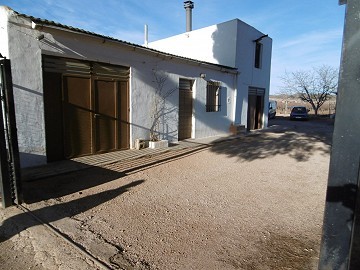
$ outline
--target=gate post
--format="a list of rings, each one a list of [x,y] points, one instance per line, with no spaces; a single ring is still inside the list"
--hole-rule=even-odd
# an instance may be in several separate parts
[[[13,91],[10,60],[5,58],[0,60],[0,84],[1,82],[0,93],[0,151],[0,188],[2,200],[2,207],[4,208],[13,205],[14,203],[19,204],[22,202],[19,153],[17,137]]]
[[[359,102],[360,98],[359,63],[360,55],[359,23],[360,1],[356,0],[340,0],[340,4],[347,4],[346,9],[341,65],[340,71],[335,122],[328,180],[322,240],[320,253],[319,270],[336,269],[342,270],[355,269],[360,269],[360,259],[358,253],[360,249],[360,223],[359,219],[360,205],[359,180],[360,166],[360,121],[359,121],[360,109]]]

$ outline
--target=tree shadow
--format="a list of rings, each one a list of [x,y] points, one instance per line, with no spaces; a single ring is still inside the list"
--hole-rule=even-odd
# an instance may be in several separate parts
[[[220,143],[215,143],[211,149],[215,153],[227,155],[229,157],[237,157],[242,161],[253,161],[257,159],[262,159],[277,155],[286,155],[300,162],[308,161],[315,151],[320,151],[320,153],[328,155],[330,151],[332,132],[332,127],[324,123],[320,123],[318,126],[314,123],[308,124],[305,122],[299,122],[293,123],[286,119],[279,119],[274,124],[270,124],[270,129],[261,130],[250,132],[247,136]],[[324,143],[324,145],[318,143],[320,142]]]
[[[47,206],[43,208],[32,211],[33,216],[44,218],[47,223],[53,222],[64,218],[73,216],[82,213],[100,205],[117,197],[126,192],[130,189],[143,183],[145,180],[138,180],[111,190],[107,190],[99,193],[90,195],[82,198],[63,203]],[[24,230],[39,224],[37,220],[30,218],[27,213],[22,213],[15,216],[13,216],[3,222],[0,227],[0,242],[7,240]]]

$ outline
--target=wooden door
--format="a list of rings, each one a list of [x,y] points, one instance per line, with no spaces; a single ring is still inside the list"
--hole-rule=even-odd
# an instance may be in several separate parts
[[[49,56],[43,56],[45,119],[47,159],[52,161],[105,152],[121,149],[128,149],[130,145],[129,112],[129,91],[128,86],[129,68],[125,67]]]
[[[127,81],[98,80],[100,79],[94,81],[95,89],[95,99],[94,101],[95,105],[94,118],[95,126],[94,135],[96,143],[95,153],[99,153],[112,151],[120,149],[129,149],[129,127],[128,116],[129,108],[128,85]]]
[[[91,100],[91,87],[90,78],[85,78],[73,76],[63,76],[63,97],[64,141],[64,152],[65,158],[71,158],[77,156],[87,155],[92,153],[92,123]]]
[[[248,98],[248,109],[247,124],[247,128],[248,130],[252,130],[255,129],[255,125],[256,109],[256,95],[249,95]]]
[[[248,94],[248,110],[247,125],[247,129],[249,130],[260,129],[264,126],[263,125],[264,101],[265,89],[261,88],[249,87]]]
[[[179,86],[179,117],[178,136],[178,140],[183,140],[189,138],[191,138],[192,128],[192,118],[193,102],[192,81],[183,79],[180,79]]]
[[[264,100],[264,96],[258,95],[256,98],[256,105],[255,122],[255,129],[261,129],[263,125],[263,116]]]
[[[117,98],[117,87],[116,82],[112,81],[100,80],[94,80],[95,92],[95,109],[94,113],[95,129],[95,140],[96,142],[95,153],[107,152],[117,149],[117,123],[118,119]]]
[[[64,139],[63,108],[62,85],[62,76],[60,73],[44,72],[43,81],[44,89],[44,100],[45,122],[46,148],[47,160],[50,162],[64,159]]]

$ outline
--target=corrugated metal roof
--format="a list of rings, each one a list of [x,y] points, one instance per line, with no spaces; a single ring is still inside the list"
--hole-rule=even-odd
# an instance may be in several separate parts
[[[93,32],[78,28],[62,24],[57,22],[35,17],[29,15],[23,14],[17,13],[19,12],[13,11],[18,15],[29,19],[35,23],[39,25],[44,26],[54,27],[58,28],[88,35],[93,36],[120,43],[129,46],[143,50],[147,52],[155,54],[159,54],[173,58],[175,58],[186,61],[204,65],[217,67],[221,69],[226,69],[230,71],[236,71],[237,68],[208,62],[180,56],[171,54],[153,49],[146,47],[133,43],[118,39],[108,36],[103,35]]]

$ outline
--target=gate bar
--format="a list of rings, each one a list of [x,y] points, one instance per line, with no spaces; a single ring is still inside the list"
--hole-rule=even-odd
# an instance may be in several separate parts
[[[10,171],[14,192],[14,202],[17,204],[21,204],[23,199],[22,196],[21,182],[20,169],[20,163],[18,143],[16,121],[14,101],[13,88],[11,69],[11,64],[9,59],[5,59],[5,70],[8,72],[5,72],[5,87],[4,91],[5,99],[5,107],[7,130],[7,137],[9,156],[9,164],[12,167]]]
[[[0,181],[2,200],[2,207],[5,208],[14,204],[18,204],[22,203],[21,179],[20,174],[20,164],[17,134],[15,114],[12,79],[11,72],[11,65],[9,59],[4,58],[0,60],[1,80],[1,89],[0,124]]]
[[[8,160],[5,137],[5,132],[3,110],[1,105],[0,108],[0,187],[2,202],[2,207],[5,208],[11,206],[13,203],[12,195],[11,182],[9,175]],[[2,90],[6,87],[5,72],[5,67],[6,59],[2,59],[0,62],[0,74],[1,78],[0,79],[1,84],[0,91],[1,89],[0,96],[4,91]]]

